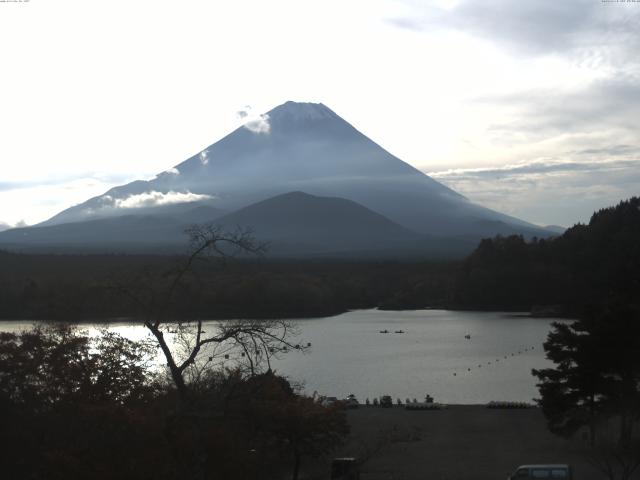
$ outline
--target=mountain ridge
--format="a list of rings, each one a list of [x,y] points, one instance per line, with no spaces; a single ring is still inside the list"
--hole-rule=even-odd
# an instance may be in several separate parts
[[[299,191],[317,197],[338,198],[354,202],[408,230],[429,237],[479,239],[488,236],[518,234],[543,237],[553,233],[533,224],[479,206],[388,152],[323,104],[290,102],[278,106],[257,118],[251,120],[200,152],[159,174],[149,181],[139,180],[113,188],[100,195],[65,210],[39,225],[40,227],[131,215],[173,216],[178,212],[187,212],[199,207],[216,209],[222,217],[266,199],[294,191]]]

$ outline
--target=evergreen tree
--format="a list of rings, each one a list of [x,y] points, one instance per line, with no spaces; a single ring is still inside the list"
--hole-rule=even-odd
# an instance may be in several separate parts
[[[586,427],[590,430],[590,461],[611,479],[617,478],[628,479],[640,464],[640,435],[637,429],[640,418],[640,308],[632,303],[616,301],[601,307],[593,307],[580,319],[570,324],[556,322],[544,346],[548,358],[557,365],[553,368],[532,371],[540,381],[538,385],[541,396],[539,401],[551,432],[570,438],[579,428]]]

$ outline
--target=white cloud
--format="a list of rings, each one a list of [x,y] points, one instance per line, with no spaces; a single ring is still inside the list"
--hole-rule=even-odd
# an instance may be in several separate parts
[[[271,126],[269,123],[269,115],[265,113],[256,116],[251,113],[251,107],[247,106],[247,110],[241,110],[238,112],[238,116],[243,119],[247,120],[243,126],[248,130],[254,133],[261,133],[268,134],[271,130]]]
[[[491,167],[469,168],[457,168],[427,173],[432,177],[443,180],[450,179],[499,179],[510,177],[529,175],[543,175],[572,172],[609,172],[623,170],[632,171],[640,167],[640,161],[636,159],[622,160],[593,160],[579,161],[559,160],[551,158],[543,158],[530,161]],[[625,146],[617,146],[618,149]]]
[[[98,196],[112,188],[124,182],[119,178],[106,180],[83,177],[58,182],[17,185],[13,188],[4,190],[0,188],[0,220],[12,226],[24,221],[30,225],[42,222],[70,206],[81,203],[92,197]],[[131,181],[136,177],[124,180]]]
[[[408,7],[402,16],[391,18],[390,23],[395,26],[415,31],[431,32],[435,29],[453,29],[475,37],[488,40],[518,55],[542,55],[557,54],[572,57],[576,62],[601,65],[611,63],[620,64],[629,60],[636,61],[634,53],[638,47],[637,24],[640,14],[635,5],[624,5],[624,1],[610,7],[601,2],[589,0],[538,0],[534,2],[515,2],[511,0],[486,0],[482,2],[471,0],[461,0],[448,8],[429,2],[410,0],[400,0]]]
[[[3,221],[0,221],[0,232],[3,231],[14,228],[21,228],[29,226],[24,220],[19,220],[19,221],[13,224],[8,223]]]
[[[203,150],[199,155],[202,165],[206,165],[209,163],[208,154],[207,150]]]
[[[466,196],[471,200],[493,209],[542,225],[552,224],[570,226],[576,222],[587,222],[595,210],[618,203],[622,199],[637,195],[637,186],[640,182],[640,159],[622,159],[594,160],[590,155],[603,156],[583,152],[588,158],[581,161],[548,158],[508,165],[497,165],[493,167],[450,169],[438,172],[429,172],[430,176]],[[618,146],[613,152],[624,150]]]
[[[252,108],[250,105],[246,105],[245,107],[241,109],[236,112],[236,116],[240,119],[244,119],[248,117]]]
[[[213,196],[204,194],[197,194],[189,192],[180,192],[170,191],[166,193],[154,191],[139,194],[135,194],[123,199],[115,199],[112,204],[117,208],[124,208],[128,209],[133,208],[149,207],[181,203],[187,203],[215,198]]]
[[[173,167],[168,169],[163,173],[165,173],[175,175],[180,175],[180,171],[175,167]]]
[[[254,133],[261,133],[268,134],[270,131],[269,114],[255,114],[251,105],[245,105],[244,107],[236,112],[236,117],[245,122],[243,126]]]

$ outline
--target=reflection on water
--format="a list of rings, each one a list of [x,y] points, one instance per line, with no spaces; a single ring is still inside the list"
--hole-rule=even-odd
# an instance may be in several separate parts
[[[273,361],[273,368],[279,373],[304,384],[306,392],[342,397],[352,392],[362,401],[385,394],[398,398],[422,399],[429,393],[436,401],[451,403],[483,403],[494,400],[530,401],[538,395],[530,369],[548,366],[542,347],[553,319],[536,319],[495,312],[467,312],[436,310],[389,312],[373,310],[359,310],[332,317],[296,321],[301,334],[293,343],[312,342],[312,347],[305,353],[293,350],[281,358]],[[146,330],[140,324],[116,323],[107,327],[128,338],[138,340],[149,338]],[[21,330],[32,326],[27,322],[0,322],[0,330],[9,331]],[[97,334],[100,324],[85,324],[81,327],[92,334]],[[205,328],[210,334],[215,330],[215,322],[205,322]]]

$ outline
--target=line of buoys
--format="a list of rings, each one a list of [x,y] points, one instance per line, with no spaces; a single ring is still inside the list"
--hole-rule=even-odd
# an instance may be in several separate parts
[[[524,349],[524,350],[520,350],[516,353],[518,354],[522,354],[524,352],[528,351],[529,347],[525,348]],[[482,364],[478,364],[476,368],[482,368]],[[515,353],[510,353],[509,355],[511,356],[515,356],[517,354]],[[493,361],[489,361],[488,360],[487,365],[491,365]],[[500,361],[500,358],[496,358],[495,363],[496,361],[496,363]],[[504,355],[503,359],[507,359],[508,355]],[[471,368],[467,368],[467,372],[471,372]],[[453,376],[457,376],[457,372],[453,372]],[[536,347],[532,346],[530,348],[532,350]]]
[[[533,408],[534,405],[524,402],[499,401],[490,401],[486,406],[486,408],[493,409],[524,409]]]

